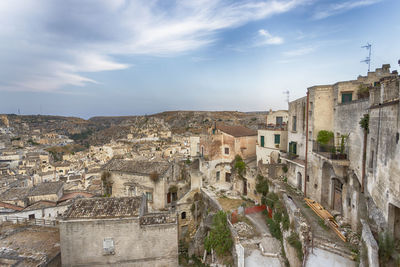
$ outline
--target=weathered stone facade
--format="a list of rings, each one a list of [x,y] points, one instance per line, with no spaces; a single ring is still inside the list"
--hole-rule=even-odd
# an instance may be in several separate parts
[[[167,213],[145,214],[142,207],[143,199],[137,198],[121,198],[122,204],[118,206],[119,198],[111,198],[84,200],[77,201],[91,202],[101,200],[102,204],[98,202],[88,205],[81,203],[74,204],[67,212],[65,218],[60,223],[61,250],[62,266],[69,266],[174,266],[178,266],[178,232],[176,215]],[[132,208],[126,206],[126,201],[131,199],[139,203]],[[112,207],[106,203],[112,200]],[[92,210],[98,210],[94,214]]]

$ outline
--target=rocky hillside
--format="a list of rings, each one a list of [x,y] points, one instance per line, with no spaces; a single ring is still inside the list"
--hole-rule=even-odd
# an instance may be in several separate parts
[[[231,125],[242,125],[254,129],[265,123],[265,116],[266,112],[260,112],[246,113],[234,111],[169,111],[151,115],[139,116],[99,117],[94,117],[87,120],[75,117],[47,116],[40,115],[20,116],[14,114],[8,115],[1,115],[0,127],[13,127],[16,134],[26,134],[33,133],[35,129],[40,129],[41,133],[55,132],[68,136],[77,142],[83,144],[103,144],[108,142],[113,139],[126,138],[130,133],[136,138],[140,138],[146,130],[151,131],[168,131],[179,134],[187,134],[200,133],[215,122],[221,122]]]

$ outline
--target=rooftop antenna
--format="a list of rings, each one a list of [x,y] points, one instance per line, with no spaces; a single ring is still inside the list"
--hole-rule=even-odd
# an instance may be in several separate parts
[[[286,100],[289,105],[289,97],[290,93],[289,90],[287,90],[282,93],[285,94],[286,94]]]
[[[372,45],[369,43],[365,44],[367,45],[360,47],[362,48],[366,48],[368,51],[368,57],[366,57],[366,59],[359,62],[364,63],[368,64],[368,72],[370,72],[370,68],[371,56]]]
[[[18,108],[18,115],[21,115],[20,110],[20,108]]]

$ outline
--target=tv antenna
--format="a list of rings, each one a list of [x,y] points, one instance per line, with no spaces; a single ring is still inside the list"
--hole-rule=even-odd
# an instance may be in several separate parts
[[[368,72],[370,72],[370,68],[371,56],[372,45],[369,43],[365,44],[367,45],[360,47],[362,48],[366,48],[368,51],[368,55],[365,60],[360,61],[361,63],[365,63],[368,64]]]
[[[286,94],[286,100],[289,105],[289,97],[290,93],[289,90],[287,90],[282,93],[285,94]]]

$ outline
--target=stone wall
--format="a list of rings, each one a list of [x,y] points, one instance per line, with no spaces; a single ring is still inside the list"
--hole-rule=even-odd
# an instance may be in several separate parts
[[[177,223],[156,224],[140,225],[138,218],[130,218],[122,219],[117,219],[87,220],[60,221],[61,252],[62,262],[63,266],[117,266],[178,266],[178,234]],[[111,238],[114,242],[115,254],[108,254],[104,253],[103,242],[105,238]]]

